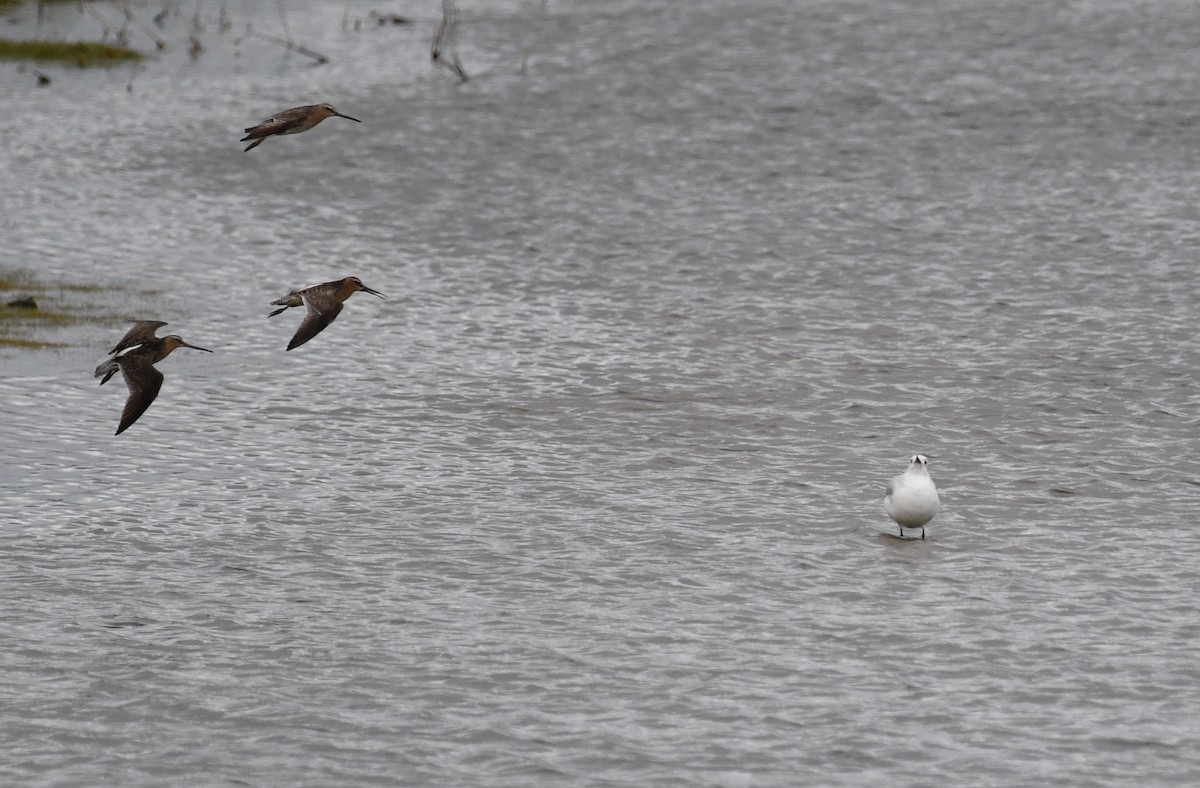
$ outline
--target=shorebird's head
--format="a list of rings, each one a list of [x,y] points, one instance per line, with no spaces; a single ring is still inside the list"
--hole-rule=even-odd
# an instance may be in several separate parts
[[[362,123],[359,119],[340,113],[331,105],[327,103],[318,104],[318,109],[322,111],[326,117],[331,116],[335,116]]]
[[[164,356],[176,349],[183,347],[189,348],[211,353],[211,350],[190,344],[185,341],[178,335],[168,335],[163,340],[163,352]]]
[[[911,465],[914,466],[926,467],[928,463],[927,459],[924,455],[916,454],[911,457],[910,462]]]
[[[361,280],[356,277],[347,277],[343,282],[343,287],[348,287],[351,293],[361,291],[375,295],[381,298],[385,298],[384,294],[366,286]]]

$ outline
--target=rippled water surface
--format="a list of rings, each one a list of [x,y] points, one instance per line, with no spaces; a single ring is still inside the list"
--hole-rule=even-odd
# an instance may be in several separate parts
[[[129,40],[152,54],[143,66],[84,71],[40,66],[53,84],[37,88],[31,70],[1,65],[0,273],[30,275],[96,317],[45,333],[61,350],[0,350],[1,783],[32,785],[1108,785],[1200,783],[1200,705],[1196,344],[1200,82],[1200,11],[1192,2],[462,2],[458,41],[468,83],[427,62],[439,5],[326,2],[286,3],[291,36],[331,59],[323,66],[246,31],[283,35],[275,3],[247,9],[203,3],[134,4],[135,15],[169,44],[161,54],[135,26]],[[159,365],[167,377],[160,398],[127,433],[113,437],[125,394],[118,382],[98,389],[91,370],[124,329],[120,317],[157,318],[213,355],[180,350]],[[306,346],[284,352],[299,314],[267,318],[268,302],[293,288],[350,275],[389,297],[354,296],[336,322]],[[898,541],[880,503],[886,482],[918,451],[928,455],[944,506],[926,541]],[[278,109],[324,99],[351,116],[243,153],[239,130]],[[96,16],[69,4],[36,21],[31,9],[9,13],[24,34],[97,36]],[[400,10],[413,25],[376,25],[370,10]],[[118,28],[119,6],[92,7]]]

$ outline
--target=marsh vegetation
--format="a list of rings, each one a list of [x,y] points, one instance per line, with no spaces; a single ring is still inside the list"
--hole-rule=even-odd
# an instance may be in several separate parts
[[[143,57],[138,51],[122,46],[117,46],[96,42],[74,42],[64,41],[0,39],[0,59],[14,60],[49,61],[76,65],[81,67],[114,64],[137,60]]]
[[[59,341],[59,335],[67,333],[71,328],[97,322],[113,322],[121,319],[106,306],[97,306],[94,295],[103,291],[101,286],[89,284],[44,284],[28,274],[0,271],[0,348],[48,348],[65,347],[70,343]]]

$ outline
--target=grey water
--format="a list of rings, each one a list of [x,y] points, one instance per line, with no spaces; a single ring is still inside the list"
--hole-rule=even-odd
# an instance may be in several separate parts
[[[322,2],[273,4],[135,2],[127,40],[150,55],[143,65],[96,69],[38,66],[53,82],[38,88],[31,67],[0,63],[0,272],[26,272],[95,310],[95,321],[46,333],[61,349],[0,349],[0,782],[10,785],[715,785],[1193,785],[1200,781],[1200,584],[1196,257],[1200,244],[1200,12],[1193,2],[772,1],[462,2],[456,40],[468,82],[428,61],[440,3]],[[179,351],[161,363],[163,393],[129,432],[113,437],[126,392],[116,383],[98,389],[91,370],[125,329],[118,317],[153,318],[214,354]],[[295,288],[351,275],[389,297],[351,297],[337,321],[304,347],[284,352],[300,315],[267,316],[270,301]],[[943,503],[925,541],[899,541],[882,508],[883,488],[915,452],[927,454]],[[10,10],[6,35],[100,37],[98,17],[122,27],[120,5]],[[242,153],[241,129],[281,109],[324,100],[350,116]],[[330,59],[322,65],[257,34],[291,38]],[[373,10],[404,13],[412,24],[379,24]]]

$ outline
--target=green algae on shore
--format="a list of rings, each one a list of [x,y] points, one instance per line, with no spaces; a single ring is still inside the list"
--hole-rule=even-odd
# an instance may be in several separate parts
[[[114,46],[96,42],[76,42],[35,40],[26,40],[20,41],[0,38],[0,59],[46,61],[73,64],[82,67],[100,65],[110,65],[142,58],[142,53],[126,47]]]
[[[0,274],[0,348],[60,348],[69,346],[63,343],[36,338],[48,332],[62,336],[61,332],[81,324],[116,319],[111,315],[101,314],[89,306],[71,303],[80,301],[65,294],[100,292],[100,287],[88,284],[64,285],[49,287],[39,284],[32,278],[22,274]],[[45,307],[48,301],[54,305],[50,308]]]
[[[61,312],[49,312],[35,307],[13,306],[0,304],[0,347],[35,348],[46,348],[65,347],[62,343],[31,338],[29,334],[44,326],[60,326],[74,322],[79,319]]]

